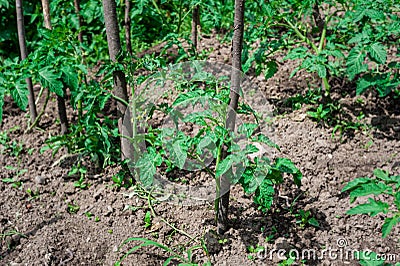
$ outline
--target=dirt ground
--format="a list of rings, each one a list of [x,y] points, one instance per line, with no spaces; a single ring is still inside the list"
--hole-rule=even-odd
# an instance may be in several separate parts
[[[368,129],[344,134],[341,139],[332,137],[332,129],[312,121],[307,117],[305,108],[294,111],[286,105],[287,99],[297,93],[304,94],[314,76],[301,72],[291,80],[287,80],[293,66],[284,65],[274,77],[267,81],[260,77],[251,77],[275,108],[274,131],[272,138],[281,148],[281,155],[290,158],[299,168],[303,174],[302,186],[299,190],[287,183],[280,189],[281,194],[268,214],[262,214],[238,185],[232,189],[230,212],[231,228],[219,242],[213,233],[215,228],[213,206],[208,204],[184,207],[162,202],[154,205],[154,209],[159,218],[152,221],[152,226],[146,230],[144,219],[148,206],[147,200],[129,190],[114,188],[111,178],[119,169],[110,167],[100,174],[89,177],[90,187],[84,190],[76,189],[67,174],[69,169],[61,164],[55,164],[63,154],[59,153],[53,158],[50,150],[38,153],[47,138],[59,132],[55,99],[50,103],[41,123],[46,131],[35,130],[28,134],[23,134],[27,124],[26,114],[18,110],[9,98],[6,102],[1,131],[8,131],[9,138],[24,145],[18,157],[0,153],[1,179],[14,178],[23,183],[20,188],[14,188],[10,183],[0,182],[0,236],[0,265],[113,265],[131,247],[139,242],[129,244],[118,250],[119,245],[129,237],[146,237],[171,247],[188,243],[189,247],[199,244],[198,239],[204,239],[210,253],[209,258],[213,265],[277,265],[280,260],[278,250],[291,251],[316,251],[316,256],[303,261],[304,265],[358,265],[352,256],[352,252],[371,250],[379,254],[386,255],[389,263],[400,262],[399,226],[385,239],[380,238],[384,216],[349,216],[344,213],[355,204],[350,204],[348,194],[340,193],[346,182],[360,176],[371,176],[374,168],[388,169],[391,174],[400,174],[399,161],[400,140],[400,113],[398,102],[380,99],[372,92],[363,96],[355,96],[355,87],[349,87],[345,96],[340,95],[334,87],[332,93],[350,113],[357,115],[361,110],[365,115],[364,122],[374,126]],[[161,265],[170,255],[154,247],[145,247],[134,252],[123,261],[123,265]],[[213,46],[209,60],[225,63],[229,61],[229,44],[221,44],[212,39],[203,39],[203,48]],[[295,212],[301,209],[309,210],[319,223],[319,227],[308,226],[302,227],[296,223]],[[190,239],[164,223],[161,217],[198,240],[191,243]],[[194,252],[195,262],[202,263],[208,259],[202,250],[198,250]],[[250,253],[247,248],[258,245],[265,248],[265,252]],[[29,190],[39,193],[34,198],[25,191]],[[71,206],[79,206],[79,210],[71,213]],[[27,169],[18,176],[18,170]],[[93,213],[93,217],[88,217],[87,212]],[[12,166],[18,169],[8,169]]]

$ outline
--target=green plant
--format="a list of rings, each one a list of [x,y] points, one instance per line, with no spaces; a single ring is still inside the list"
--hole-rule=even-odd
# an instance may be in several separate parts
[[[251,253],[251,254],[247,257],[251,260],[257,259],[256,258],[254,254],[258,254],[259,252],[263,252],[265,251],[265,247],[261,246],[258,243],[256,246],[252,245],[248,246],[247,249],[248,252]]]
[[[2,231],[0,234],[0,238],[2,241],[6,240],[7,237],[19,236],[20,237],[26,238],[27,236],[23,234],[16,230],[8,230],[6,231]],[[6,244],[8,249],[12,248],[12,240],[10,241],[6,241],[5,245]]]
[[[388,236],[394,226],[400,222],[400,176],[390,176],[388,172],[381,169],[375,169],[373,173],[375,177],[373,178],[365,177],[357,178],[347,183],[347,185],[342,189],[342,193],[346,191],[350,192],[350,202],[353,203],[357,198],[371,195],[376,196],[385,195],[388,202],[370,197],[368,199],[368,203],[359,204],[346,212],[348,215],[362,214],[366,214],[373,217],[381,213],[387,216],[382,227],[382,239]],[[392,205],[396,208],[391,208]]]
[[[67,206],[67,212],[71,214],[75,214],[79,211],[80,207],[79,205],[71,203],[68,203]]]
[[[192,170],[201,169],[217,180],[223,175],[227,176],[232,184],[241,184],[247,194],[254,194],[254,200],[261,211],[267,211],[271,206],[275,191],[274,186],[283,182],[283,173],[292,174],[295,185],[300,186],[302,176],[291,160],[284,158],[278,158],[273,162],[265,156],[251,160],[248,155],[259,151],[256,145],[265,145],[275,149],[280,148],[265,135],[255,131],[259,126],[257,113],[248,105],[244,102],[239,102],[238,113],[257,121],[253,123],[244,123],[239,126],[236,133],[226,129],[225,124],[229,99],[229,88],[223,83],[228,79],[224,77],[218,78],[213,77],[199,64],[194,63],[193,65],[197,72],[194,79],[190,81],[186,80],[178,70],[170,75],[174,77],[174,87],[179,93],[171,105],[166,104],[145,106],[137,111],[145,117],[136,123],[144,123],[152,118],[155,110],[163,112],[173,120],[175,126],[159,129],[148,126],[147,134],[133,137],[133,147],[138,142],[145,140],[148,148],[141,153],[134,165],[140,180],[145,187],[149,187],[153,185],[155,175],[158,167],[166,164],[167,169],[187,169]],[[179,123],[190,126],[195,126],[199,128],[198,132],[192,137],[178,127]],[[178,110],[184,110],[190,106],[198,108],[201,110],[186,114]],[[226,158],[222,159],[223,146],[227,146],[230,153]],[[206,156],[213,158],[213,163],[207,166],[204,160]],[[156,82],[162,83],[165,73],[155,77]],[[238,138],[247,141],[246,145],[240,146],[237,142]],[[217,181],[216,193],[218,198],[220,194],[220,186]],[[138,98],[136,102],[142,102]]]
[[[147,211],[145,215],[144,220],[145,225],[144,226],[146,229],[152,226],[152,216],[150,211]]]
[[[296,219],[296,223],[299,224],[300,227],[303,228],[308,225],[314,226],[315,227],[319,227],[319,222],[313,217],[311,217],[311,213],[310,210],[304,211],[301,208],[297,214],[295,214]]]
[[[26,192],[29,196],[29,199],[27,200],[34,200],[38,198],[39,198],[40,194],[38,189],[37,189],[34,191],[30,188],[29,187],[26,191]]]
[[[312,1],[272,1],[254,4],[261,12],[254,8],[249,11],[250,23],[247,41],[252,42],[262,39],[257,49],[244,63],[244,68],[246,72],[252,62],[256,62],[256,75],[265,70],[266,79],[276,72],[277,62],[270,56],[284,48],[290,49],[284,60],[295,60],[300,61],[298,67],[292,72],[291,77],[301,69],[317,74],[321,81],[321,86],[324,90],[326,98],[330,96],[331,85],[329,78],[334,77],[346,78],[356,81],[357,85],[356,93],[360,94],[370,88],[375,88],[381,96],[386,96],[392,91],[396,91],[399,85],[398,74],[399,63],[387,61],[387,52],[389,48],[395,46],[399,35],[398,27],[400,20],[396,13],[400,7],[397,2],[383,0],[378,2],[374,1]]]
[[[22,181],[19,181],[18,178],[19,177],[29,171],[26,169],[20,169],[19,167],[9,166],[7,165],[6,167],[5,165],[5,169],[10,170],[15,172],[16,176],[13,178],[4,178],[3,177],[2,182],[7,183],[9,183],[15,188],[21,189],[23,184]]]

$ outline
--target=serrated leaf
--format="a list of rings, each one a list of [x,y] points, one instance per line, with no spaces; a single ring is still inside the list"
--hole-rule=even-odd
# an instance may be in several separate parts
[[[349,53],[346,63],[347,68],[347,72],[350,80],[354,79],[355,76],[365,70],[365,68],[363,65],[364,60],[366,55],[364,51],[360,48],[358,47],[354,47]]]
[[[217,165],[216,172],[216,178],[220,177],[221,176],[225,173],[232,167],[233,161],[233,155],[231,154],[229,155]]]
[[[61,68],[63,80],[70,90],[77,90],[78,88],[78,76],[77,74],[72,67],[68,66],[65,66]]]
[[[291,50],[284,58],[284,60],[289,60],[300,59],[304,58],[308,55],[307,51],[309,50],[305,47],[298,47],[296,48]]]
[[[373,43],[373,44],[367,47],[367,51],[368,51],[370,56],[372,60],[379,64],[384,64],[386,63],[387,53],[385,48],[382,44],[378,43]]]
[[[390,233],[392,229],[396,224],[400,222],[400,219],[396,216],[390,218],[386,218],[382,227],[382,238],[386,238]]]
[[[190,104],[194,105],[195,104],[203,98],[204,100],[204,94],[203,90],[194,90],[196,91],[192,91],[185,93],[180,94],[177,98],[172,105],[174,107],[180,105],[186,106],[186,105]]]
[[[278,63],[277,65],[276,61],[271,61],[267,62],[265,71],[264,72],[265,80],[267,80],[275,75],[275,74],[278,70]]]
[[[261,207],[258,207],[264,212],[268,211],[271,207],[275,193],[275,190],[273,186],[269,181],[270,180],[264,180],[264,181],[258,188],[255,193],[254,198],[254,202]]]
[[[64,96],[63,84],[59,79],[61,76],[61,72],[57,73],[56,73],[52,70],[50,66],[48,66],[39,70],[40,81],[42,85],[42,86],[46,87],[51,91],[62,97]]]
[[[357,214],[368,214],[371,216],[375,216],[380,213],[384,213],[385,214],[387,213],[389,209],[389,205],[387,203],[380,201],[375,201],[374,199],[370,198],[368,199],[369,203],[361,204],[358,205],[347,211],[346,214],[352,215]]]
[[[375,85],[375,82],[372,82],[367,79],[368,78],[362,77],[357,81],[356,93],[357,95],[361,95],[362,94],[366,91],[371,87]]]
[[[154,180],[154,176],[156,172],[156,168],[154,165],[152,160],[153,158],[147,152],[136,162],[135,167],[138,171],[139,169],[139,178],[143,185],[143,186],[148,187],[152,185]]]
[[[176,165],[178,167],[182,170],[184,166],[187,158],[187,152],[188,148],[185,141],[183,139],[179,139],[169,142],[168,142],[166,146],[170,154],[171,159]]]
[[[251,141],[256,142],[264,143],[270,147],[275,148],[279,151],[280,151],[280,147],[266,136],[267,135],[262,134],[258,134],[256,137],[251,139]]]
[[[389,174],[388,172],[378,168],[374,170],[373,173],[376,177],[382,180],[387,181],[392,179],[389,178]]]
[[[253,135],[254,131],[257,129],[258,125],[259,124],[251,123],[242,123],[238,128],[238,132],[239,134],[243,134],[248,138]]]
[[[315,67],[320,78],[325,78],[327,74],[326,67],[324,65],[318,64],[316,65],[315,66]]]
[[[21,81],[17,81],[19,82],[16,82],[15,86],[10,92],[15,102],[18,106],[18,107],[24,111],[26,110],[26,106],[28,105],[28,90],[26,86],[26,84],[22,84]]]
[[[282,172],[292,174],[294,179],[294,183],[298,186],[301,186],[302,173],[300,171],[294,164],[290,159],[284,158],[277,158],[275,164],[275,168]]]
[[[354,202],[355,199],[359,197],[370,195],[379,195],[385,192],[386,191],[391,190],[391,187],[386,185],[382,183],[375,183],[375,181],[371,181],[371,182],[364,184],[362,184],[353,190],[350,194],[350,202]]]
[[[373,181],[369,178],[364,177],[360,178],[357,178],[347,183],[347,185],[340,191],[343,192],[344,192],[348,190],[352,190],[361,185],[364,184],[372,182]]]

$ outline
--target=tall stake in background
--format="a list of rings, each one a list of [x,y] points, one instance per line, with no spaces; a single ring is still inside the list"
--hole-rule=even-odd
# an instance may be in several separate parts
[[[122,58],[116,58],[121,52],[121,45],[119,33],[118,19],[116,11],[116,4],[114,0],[103,0],[104,19],[105,23],[109,53],[110,57],[113,62],[116,62]],[[123,122],[124,116],[126,112],[128,99],[127,88],[127,84],[124,72],[120,70],[113,70],[113,76],[114,84],[113,93],[116,97],[114,98],[120,99],[117,104],[118,112],[118,128],[121,135],[124,136],[124,132],[128,132],[129,136],[133,129],[130,125],[126,125],[127,129],[123,130]],[[129,140],[121,136],[121,160],[131,159],[130,146],[131,146]],[[130,122],[130,118],[125,121]],[[129,112],[126,113],[130,114]]]
[[[16,0],[17,25],[18,33],[19,44],[21,57],[21,60],[25,60],[28,55],[26,44],[26,40],[25,29],[23,11],[23,1],[21,0]],[[30,77],[29,76],[26,80],[27,85],[29,93],[28,96],[28,100],[30,113],[30,117],[32,124],[36,120],[37,114],[37,112],[35,102],[35,98],[33,90],[33,86],[32,81]]]
[[[245,0],[235,0],[234,30],[234,33],[232,41],[232,66],[231,79],[230,100],[226,123],[226,128],[231,132],[235,131],[236,109],[237,111],[239,97],[241,76],[241,58],[243,42],[244,22],[244,16]],[[222,175],[218,181],[220,185],[220,191],[227,192],[217,199],[217,230],[219,234],[225,233],[228,228],[228,215],[230,191],[230,180],[226,175]],[[228,146],[223,148],[221,161],[227,157],[228,153]]]

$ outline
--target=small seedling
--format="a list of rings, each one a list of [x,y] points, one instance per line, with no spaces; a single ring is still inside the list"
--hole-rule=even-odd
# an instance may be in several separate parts
[[[307,211],[300,209],[298,213],[296,214],[295,215],[296,219],[296,223],[300,225],[301,228],[303,228],[308,225],[314,226],[315,227],[319,227],[319,222],[313,217],[311,217],[311,213],[309,210]]]
[[[152,219],[151,212],[149,211],[147,211],[144,218],[145,225],[144,226],[146,229],[150,227],[151,227],[152,223]]]
[[[67,212],[71,214],[75,214],[79,211],[80,207],[79,205],[75,205],[75,204],[68,203]]]
[[[275,236],[275,235],[277,232],[277,230],[275,226],[272,226],[271,231],[272,231],[265,239],[266,242],[269,243],[267,242],[272,242],[274,240]]]
[[[31,188],[28,188],[26,191],[26,192],[29,196],[30,198],[27,200],[33,200],[39,198],[39,192],[37,188],[34,192]]]
[[[258,243],[255,247],[252,245],[248,246],[247,248],[248,252],[252,253],[248,255],[248,257],[251,261],[252,260],[256,259],[256,256],[253,254],[257,254],[257,253],[265,251],[265,247],[261,246]]]
[[[86,212],[84,213],[86,217],[87,216],[89,220],[93,217],[93,214],[90,212]]]
[[[225,244],[229,241],[228,240],[227,238],[222,238],[224,239],[219,239],[218,242],[220,244]]]

